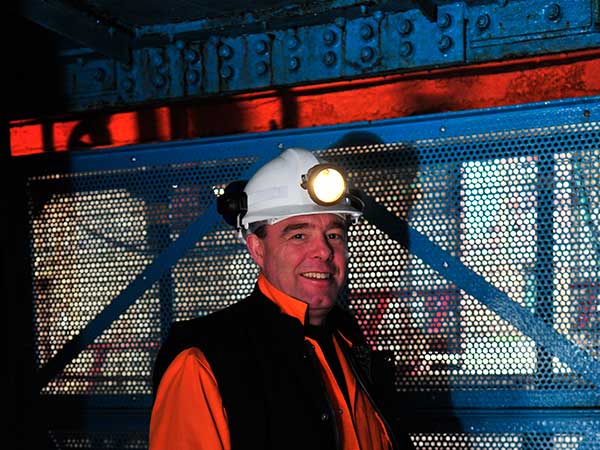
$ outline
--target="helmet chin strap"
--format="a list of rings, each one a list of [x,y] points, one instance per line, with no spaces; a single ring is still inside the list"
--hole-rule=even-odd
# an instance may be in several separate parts
[[[245,244],[246,242],[243,231],[241,228],[238,228],[237,233],[237,238],[241,243]]]
[[[243,214],[239,213],[236,217],[236,221],[237,225],[236,226],[237,237],[239,241],[245,244],[244,227],[242,223],[242,218]]]

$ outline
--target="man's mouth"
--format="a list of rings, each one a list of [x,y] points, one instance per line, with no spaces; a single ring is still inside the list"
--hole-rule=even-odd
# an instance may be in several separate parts
[[[332,278],[332,274],[331,273],[319,272],[304,272],[306,273],[301,273],[301,276],[305,278],[319,280],[324,280]]]

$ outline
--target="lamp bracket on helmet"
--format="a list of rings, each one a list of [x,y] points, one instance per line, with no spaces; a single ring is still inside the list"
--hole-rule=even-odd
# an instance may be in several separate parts
[[[236,228],[241,228],[241,220],[248,210],[247,201],[247,194],[243,191],[248,181],[244,180],[238,180],[227,185],[224,191],[217,199],[217,210],[228,224]]]

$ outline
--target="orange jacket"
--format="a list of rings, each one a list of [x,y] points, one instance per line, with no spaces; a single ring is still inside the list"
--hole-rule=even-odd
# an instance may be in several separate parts
[[[169,366],[163,376],[158,389],[152,411],[150,427],[150,450],[231,450],[227,416],[219,392],[218,383],[203,352],[197,348],[188,348],[180,353]],[[346,401],[318,343],[310,338],[304,338],[312,344],[321,367],[321,373],[332,404],[337,412],[336,417],[342,450],[390,450],[392,446],[383,423],[364,391],[360,388],[337,342],[335,345],[349,393],[350,404]],[[261,292],[281,309],[283,313],[298,319],[304,324],[308,305],[287,295],[273,287],[263,276],[259,276],[258,285]],[[338,333],[338,338],[346,339]]]

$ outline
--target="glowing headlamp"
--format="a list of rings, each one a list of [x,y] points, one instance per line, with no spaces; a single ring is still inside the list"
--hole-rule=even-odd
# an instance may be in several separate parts
[[[345,176],[339,168],[331,164],[318,164],[310,169],[307,174],[302,176],[302,187],[307,190],[311,198],[315,203],[325,206],[336,204],[348,192],[348,188]]]

